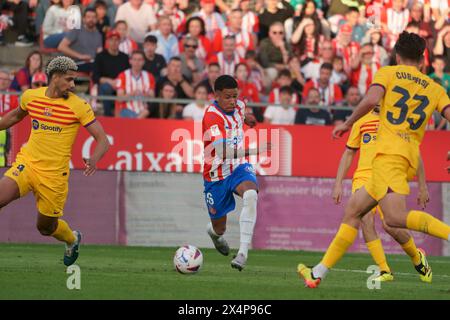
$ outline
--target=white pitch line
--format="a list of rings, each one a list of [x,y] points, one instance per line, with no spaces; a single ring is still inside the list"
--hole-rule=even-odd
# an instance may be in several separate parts
[[[333,268],[331,271],[345,272],[362,273],[366,273],[367,275],[367,271],[361,270],[357,270]],[[417,277],[418,275],[419,274],[405,273],[399,272],[395,272],[394,275],[411,276]],[[433,274],[433,277],[446,278],[450,278],[450,275],[439,275]]]

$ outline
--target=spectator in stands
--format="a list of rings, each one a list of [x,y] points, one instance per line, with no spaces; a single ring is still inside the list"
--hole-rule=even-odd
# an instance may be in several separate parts
[[[101,51],[103,46],[101,35],[96,28],[97,16],[94,9],[89,8],[85,10],[83,17],[83,21],[81,29],[75,29],[66,34],[64,38],[60,43],[58,47],[58,50],[65,55],[74,59],[77,63],[79,72],[93,72],[94,63],[93,65],[94,59],[97,53]]]
[[[265,70],[267,76],[273,81],[277,77],[278,71],[284,69],[288,62],[291,54],[291,48],[289,44],[285,42],[283,24],[280,22],[275,22],[270,26],[269,33],[269,37],[261,41],[259,48],[259,61],[261,65]],[[270,2],[274,0],[268,1]]]
[[[15,109],[18,105],[18,96],[14,95],[0,93],[0,116],[1,116],[6,113],[13,109]],[[0,69],[0,92],[3,91],[7,92],[8,91],[14,91],[10,88],[11,82],[11,75],[8,70],[2,69]]]
[[[352,61],[357,58],[358,54],[360,50],[360,45],[356,42],[351,40],[352,34],[352,28],[349,24],[345,24],[340,26],[338,34],[336,38],[332,40],[333,47],[335,55],[343,57],[344,61],[344,70],[349,76],[351,73],[351,69]]]
[[[448,22],[449,7],[449,3],[444,0],[430,0],[430,6],[433,19],[435,22],[434,28],[439,31],[445,23]]]
[[[155,97],[155,81],[153,76],[148,72],[143,69],[145,61],[145,54],[141,51],[138,50],[133,52],[129,60],[130,68],[120,73],[116,80],[116,86],[117,96],[122,97]],[[149,116],[148,103],[134,99],[125,102],[119,103],[120,107],[116,109],[116,116],[128,118],[145,118]]]
[[[277,105],[276,106],[270,105],[266,108],[264,114],[264,122],[276,125],[290,125],[294,124],[296,115],[295,107],[289,106],[292,102],[294,92],[290,86],[284,86],[280,88],[280,102],[281,106]]]
[[[281,96],[280,88],[286,86],[291,87],[292,91],[291,98],[292,96],[291,104],[298,104],[300,101],[298,93],[302,91],[302,85],[297,82],[299,81],[292,79],[291,71],[287,69],[280,70],[280,72],[276,80],[273,84],[273,87],[269,95],[268,100],[269,103],[280,104],[281,102],[280,98]]]
[[[227,35],[223,40],[223,51],[220,52],[213,56],[208,60],[208,64],[215,62],[218,63],[221,69],[221,74],[233,75],[237,64],[241,62],[245,62],[244,59],[239,56],[235,49],[236,42],[235,37],[231,35]]]
[[[442,55],[445,59],[445,64],[446,66],[444,70],[446,72],[450,72],[450,25],[447,25],[440,30],[438,34],[433,52],[436,55]]]
[[[232,34],[235,38],[235,49],[240,57],[244,58],[247,51],[255,49],[255,45],[254,40],[252,34],[248,32],[244,32],[242,29],[242,11],[239,9],[235,9],[231,11],[228,17],[227,27],[217,30],[214,36],[213,43],[213,51],[218,52],[223,51],[223,39],[227,36]]]
[[[343,95],[340,87],[336,84],[331,84],[330,80],[333,68],[331,63],[324,63],[320,69],[320,77],[316,80],[309,80],[305,85],[303,91],[303,100],[309,101],[308,95],[310,90],[314,88],[318,90],[320,99],[318,102],[321,106],[329,106],[341,104],[343,99]]]
[[[378,64],[382,66],[388,65],[390,57],[389,56],[385,48],[384,49],[383,38],[383,34],[381,30],[374,28],[368,30],[365,37],[363,38],[362,43],[371,43],[373,47],[374,52],[373,61]]]
[[[392,8],[387,8],[386,13],[386,18],[384,22],[384,31],[387,33],[389,41],[389,48],[393,48],[398,38],[399,34],[404,31],[409,21],[409,10],[405,6],[405,0],[392,0]]]
[[[309,18],[305,18],[298,26],[294,32],[292,36],[291,41],[293,45],[293,51],[295,55],[299,57],[301,62],[305,62],[313,59],[318,55],[319,47],[319,43],[323,40],[323,36],[320,35],[319,30],[317,30],[313,20]]]
[[[116,79],[120,73],[129,68],[129,56],[119,50],[120,35],[117,31],[112,30],[107,33],[106,39],[107,43],[107,48],[96,55],[94,63],[93,76],[93,82],[98,85],[98,95],[116,95]],[[111,117],[115,115],[114,110],[114,101],[108,100],[103,100],[104,115]]]
[[[351,85],[357,87],[362,95],[365,95],[368,89],[371,84],[376,72],[380,69],[381,66],[373,60],[374,53],[372,44],[368,43],[362,46],[359,54],[356,59],[352,61]]]
[[[196,55],[195,52],[198,47],[198,40],[194,38],[186,37],[183,39],[184,44],[184,52],[180,56],[182,64],[182,73],[187,80],[194,85],[200,82],[202,77],[205,65],[203,60],[199,59]]]
[[[207,88],[203,85],[199,84],[194,89],[194,96],[196,101],[189,104],[184,107],[182,114],[183,119],[186,120],[202,121],[204,113],[208,105],[208,92]]]
[[[161,102],[157,103],[153,103],[150,105],[149,118],[158,118],[169,119],[167,118],[176,119],[181,119],[182,117],[183,107],[173,102]],[[167,81],[160,85],[161,89],[160,89],[158,97],[168,101],[169,100],[178,98],[177,95],[177,89],[171,82]]]
[[[220,65],[216,62],[217,63],[212,63],[208,64],[207,69],[207,74],[206,79],[205,79],[198,84],[207,87],[208,96],[208,100],[214,99],[214,85],[215,81],[221,74],[221,70]]]
[[[446,66],[444,57],[441,55],[436,55],[433,60],[432,66],[434,70],[434,72],[428,75],[433,79],[439,79],[440,84],[445,88],[448,94],[450,94],[450,74],[444,72]]]
[[[33,76],[31,82],[31,88],[34,89],[49,85],[48,84],[48,79],[47,75],[43,72],[41,71],[37,71]]]
[[[305,79],[318,79],[320,75],[320,68],[323,63],[333,63],[334,55],[335,57],[332,42],[327,39],[320,44],[319,49],[319,58],[311,61],[304,65],[301,70]]]
[[[236,67],[234,76],[237,80],[238,84],[239,94],[238,98],[246,103],[251,102],[260,102],[258,90],[254,84],[249,81],[249,68],[247,64],[243,63],[239,63]],[[259,122],[263,121],[262,113],[259,111],[262,109],[257,107],[253,108],[252,106],[253,113]]]
[[[205,24],[203,20],[199,17],[194,16],[189,18],[186,23],[186,31],[183,37],[187,37],[196,38],[198,41],[198,47],[196,50],[196,55],[199,59],[203,59],[205,62],[210,57],[213,52],[212,49],[212,44],[210,40],[206,37]],[[184,49],[183,44],[183,38],[179,42],[179,51],[183,52]]]
[[[31,87],[31,79],[34,74],[42,70],[42,56],[39,51],[32,51],[27,57],[25,62],[25,66],[16,73],[14,78],[11,84],[11,89],[17,91],[23,91]]]
[[[265,93],[266,88],[270,88],[271,84],[267,81],[267,77],[264,76],[264,70],[257,60],[257,56],[255,51],[250,50],[246,52],[245,61],[249,68],[249,76],[248,81],[254,84],[260,93]]]
[[[349,11],[345,14],[345,19],[339,21],[339,25],[347,24],[348,25],[352,28],[352,31],[351,40],[357,42],[357,43],[361,43],[363,38],[365,35],[368,29],[365,24],[361,24],[359,23],[360,19],[360,12],[358,8],[356,7],[349,7]]]
[[[422,37],[428,41],[426,42],[431,42],[433,39],[433,29],[430,22],[429,21],[425,21],[424,16],[424,7],[423,3],[419,2],[414,2],[411,7],[410,12],[410,22],[414,22],[418,24],[420,29],[419,34]]]
[[[304,3],[301,10],[300,16],[296,17],[290,18],[286,21],[284,25],[286,33],[286,38],[289,42],[294,32],[298,27],[298,26],[304,19],[308,18],[313,20],[315,26],[315,30],[317,30],[318,34],[323,35],[326,39],[330,39],[330,29],[328,21],[321,16],[319,16],[320,10],[317,10],[316,3],[314,0],[308,0],[304,1],[302,0]]]
[[[346,90],[344,89],[348,86],[348,82],[349,83],[347,74],[344,71],[344,65],[343,58],[339,56],[335,56],[333,60],[333,71],[330,80],[331,83],[339,85],[344,92]]]
[[[259,33],[259,19],[257,14],[255,13],[259,11],[253,11],[250,6],[250,0],[242,0],[238,1],[238,8],[242,10],[243,18],[242,27],[242,31],[245,32],[253,33],[255,35]]]
[[[279,22],[284,29],[283,25],[286,20],[294,15],[294,10],[291,5],[287,2],[282,0],[265,0],[265,6],[264,10],[260,13],[258,17],[260,25],[260,32],[258,36],[259,40],[261,41],[269,36],[270,29],[275,22]]]
[[[117,20],[114,26],[114,29],[119,33],[121,37],[119,47],[119,51],[123,52],[129,56],[131,56],[132,52],[136,50],[138,50],[138,45],[136,41],[134,41],[130,36],[129,38],[128,29],[128,25],[126,21],[122,20]]]
[[[179,55],[178,41],[176,36],[172,31],[172,22],[168,16],[160,16],[158,19],[158,26],[157,24],[158,29],[147,34],[148,35],[154,35],[158,40],[156,52],[164,57],[167,62],[173,57],[175,57]]]
[[[172,24],[172,28],[173,32],[177,35],[181,33],[186,22],[185,16],[184,12],[178,9],[176,5],[176,1],[174,0],[162,0],[162,7],[157,12],[156,16],[158,20],[161,16],[166,16],[170,18]]]
[[[191,85],[183,75],[182,72],[182,63],[179,57],[172,57],[169,61],[167,67],[167,75],[159,79],[156,86],[156,92],[160,97],[161,93],[162,85],[167,82],[170,82],[176,90],[176,96],[181,99],[188,99],[193,97],[193,88]]]
[[[126,21],[129,28],[129,34],[132,39],[138,43],[143,43],[146,34],[151,30],[151,26],[155,25],[157,23],[156,16],[156,12],[154,12],[151,6],[141,0],[130,0],[126,2],[119,6],[116,16],[116,22],[122,20]]]
[[[105,39],[107,33],[111,27],[110,21],[108,16],[107,15],[107,6],[105,1],[101,0],[96,0],[94,7],[97,14],[97,25],[96,23],[97,30],[101,33],[103,44]]]
[[[345,16],[350,10],[351,7],[357,7],[360,12],[363,13],[365,8],[364,0],[331,0],[330,6],[327,13],[328,17],[328,20],[330,24],[331,30],[333,33],[337,33],[339,29],[338,27],[339,23]]]
[[[42,25],[42,29],[44,42],[44,46],[48,48],[57,48],[64,37],[66,33],[70,31],[71,23],[68,19],[74,19],[71,21],[81,21],[81,13],[78,6],[74,6],[74,0],[53,0],[54,4],[49,7],[47,11]],[[77,17],[73,16],[76,15]]]
[[[21,47],[28,47],[33,45],[33,41],[29,39],[28,34],[28,14],[29,10],[28,3],[22,0],[4,0],[0,2],[0,13],[4,10],[11,10],[13,15],[12,20],[12,24],[7,24],[6,27],[11,29],[16,32],[18,36],[14,46]]]
[[[347,91],[345,98],[345,101],[343,105],[344,106],[350,108],[347,110],[333,110],[332,114],[333,116],[333,125],[337,125],[342,123],[346,121],[348,117],[352,114],[353,111],[359,103],[361,99],[361,95],[357,87],[351,86]]]
[[[215,0],[200,0],[201,10],[193,15],[199,17],[203,20],[205,24],[206,36],[212,41],[213,38],[216,31],[221,29],[225,27],[225,23],[222,17],[219,13],[215,12]]]
[[[144,41],[143,47],[145,55],[145,59],[144,70],[148,71],[155,77],[156,81],[158,81],[167,65],[165,60],[163,56],[157,53],[156,52],[157,45],[158,39],[153,35],[147,35]]]
[[[297,112],[295,118],[295,124],[318,125],[331,125],[331,118],[330,114],[327,110],[316,108],[320,103],[321,99],[321,95],[318,89],[312,87],[308,92],[306,99],[306,104],[310,108],[300,108]]]

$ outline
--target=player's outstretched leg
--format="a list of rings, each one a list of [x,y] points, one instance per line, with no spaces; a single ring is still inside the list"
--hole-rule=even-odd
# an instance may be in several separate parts
[[[78,231],[72,231],[69,226],[64,220],[54,217],[49,217],[39,213],[38,216],[37,227],[40,233],[45,236],[51,236],[60,241],[65,242],[64,263],[67,267],[71,265],[77,260],[79,254],[79,250],[81,239],[81,233]]]
[[[383,227],[386,232],[399,243],[406,254],[410,257],[413,264],[416,270],[419,274],[420,278],[423,282],[432,283],[432,270],[426,258],[424,250],[417,248],[415,244],[414,240],[410,233],[404,229],[394,228],[388,227],[383,219]]]
[[[240,271],[244,270],[247,260],[249,247],[253,237],[254,227],[256,222],[257,212],[257,203],[258,195],[256,190],[257,186],[253,182],[247,181],[243,181],[236,189],[239,195],[241,195],[243,199],[243,206],[240,217],[240,247],[237,254],[231,263],[232,268],[238,269]]]
[[[380,270],[380,274],[375,280],[383,282],[388,281],[393,281],[394,279],[393,275],[388,265],[382,243],[377,233],[375,227],[374,218],[375,210],[362,217],[361,222],[361,227],[364,238],[368,249],[371,255],[375,262],[378,266]]]
[[[218,252],[225,256],[229,255],[230,250],[229,246],[227,242],[224,238],[223,235],[226,229],[226,222],[227,216],[224,216],[218,219],[212,220],[207,227],[207,232],[213,242],[215,247]]]
[[[298,275],[304,280],[306,287],[313,288],[317,287],[328,272],[343,256],[347,250],[353,243],[356,239],[360,222],[360,218],[374,208],[378,204],[367,192],[364,187],[362,187],[352,195],[346,206],[344,219],[335,237],[331,243],[321,262],[312,268],[308,268],[303,264],[299,264],[297,268]]]

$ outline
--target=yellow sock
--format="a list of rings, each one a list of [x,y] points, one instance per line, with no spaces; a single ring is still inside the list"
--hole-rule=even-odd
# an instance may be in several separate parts
[[[406,254],[410,257],[412,261],[415,266],[419,265],[421,261],[420,258],[420,256],[414,241],[413,237],[410,237],[410,238],[405,244],[401,245]]]
[[[349,225],[345,224],[341,224],[341,225],[335,237],[330,245],[321,262],[325,266],[329,269],[333,267],[342,257],[350,246],[352,245],[356,238],[358,231],[357,229]]]
[[[74,235],[68,224],[64,220],[60,219],[58,219],[58,224],[57,228],[53,234],[51,235],[58,240],[65,242],[70,245],[71,244],[76,240]]]
[[[408,215],[406,224],[407,228],[413,230],[422,232],[446,240],[450,241],[450,227],[441,221],[435,218],[429,214],[423,211],[411,210]]]
[[[375,262],[379,267],[381,272],[382,271],[388,272],[390,273],[391,271],[387,263],[386,258],[382,244],[381,240],[379,238],[377,239],[366,243],[368,249]]]

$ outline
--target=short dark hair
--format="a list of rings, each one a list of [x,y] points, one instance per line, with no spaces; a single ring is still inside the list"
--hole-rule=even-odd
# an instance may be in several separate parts
[[[208,64],[208,68],[213,67],[218,67],[220,69],[221,68],[219,63],[215,62],[212,62]]]
[[[245,55],[245,59],[256,59],[257,56],[256,51],[252,50],[248,50]]]
[[[149,42],[157,44],[158,41],[156,36],[152,35],[147,35],[144,40],[144,44],[145,42]]]
[[[194,93],[197,92],[198,89],[203,88],[208,92],[208,87],[204,84],[201,83],[197,84],[194,88]]]
[[[107,5],[105,1],[101,0],[96,0],[95,5],[94,3],[94,8],[96,9],[100,7],[104,7],[106,10],[107,6]]]
[[[445,57],[442,55],[435,55],[432,61],[435,62],[437,60],[441,60],[445,62]]]
[[[287,69],[284,69],[280,70],[278,74],[278,78],[285,77],[292,78],[291,72]]]
[[[133,50],[130,56],[130,58],[135,55],[137,54],[141,55],[145,60],[145,55],[144,51],[137,49],[138,50]]]
[[[87,13],[91,12],[95,14],[96,16],[97,14],[97,13],[95,9],[91,7],[87,8],[86,8],[83,14],[83,18],[84,17],[88,14]]]
[[[283,93],[288,93],[289,95],[293,95],[294,93],[294,89],[293,91],[292,87],[288,86],[282,86],[279,90],[280,94]]]
[[[407,31],[403,31],[400,35],[394,47],[396,53],[401,57],[412,61],[419,62],[423,57],[424,51],[426,47],[426,43],[424,39],[418,35],[413,33],[408,33]]]
[[[225,89],[233,89],[238,88],[238,84],[234,77],[233,77],[229,75],[221,75],[215,80],[214,87],[214,91],[221,91]]]
[[[182,62],[180,57],[178,56],[174,56],[170,58],[168,63],[172,62],[173,61],[177,61]]]
[[[360,12],[358,8],[353,6],[351,7],[349,7],[347,12],[346,14],[353,12],[355,12],[359,14]]]
[[[330,63],[326,62],[322,64],[320,68],[320,70],[325,69],[327,69],[331,71],[333,70],[333,65]]]
[[[125,24],[128,28],[128,25],[126,21],[124,20],[119,20],[115,22],[114,27],[115,28],[120,24]]]

